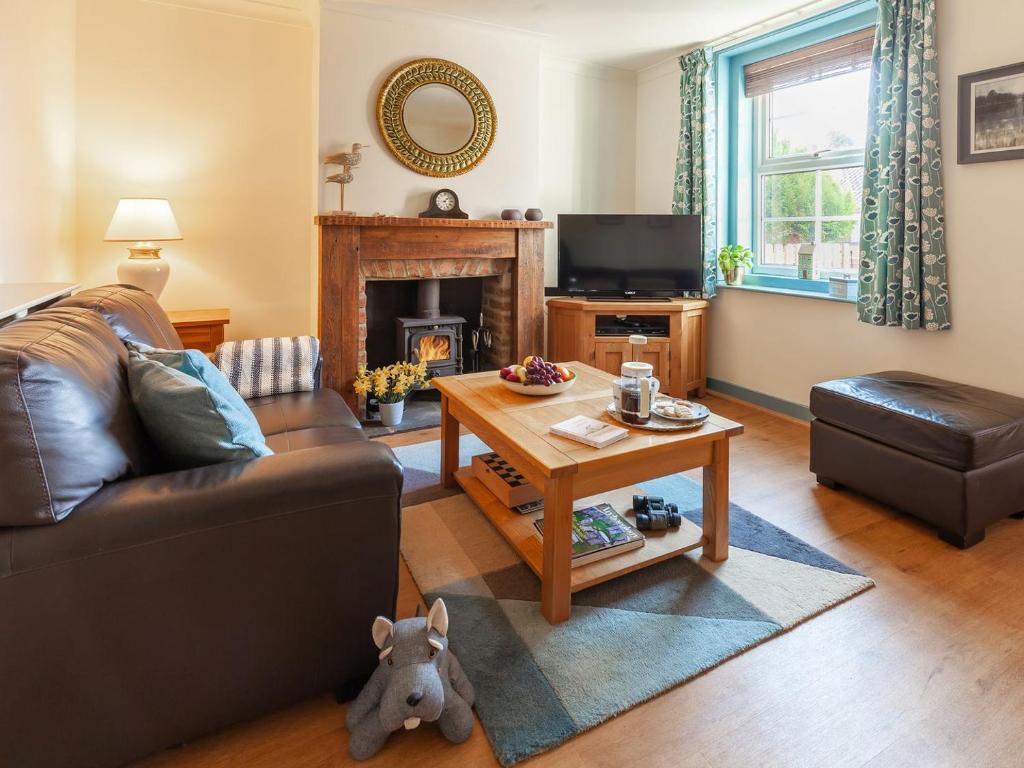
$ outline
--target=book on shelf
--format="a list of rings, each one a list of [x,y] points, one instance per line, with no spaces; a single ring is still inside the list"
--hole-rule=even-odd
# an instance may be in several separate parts
[[[574,440],[596,448],[603,448],[628,436],[630,431],[625,428],[612,425],[583,415],[579,415],[553,425],[549,428],[551,433]]]
[[[645,543],[645,538],[641,533],[607,503],[604,503],[574,511],[572,529],[572,567],[576,567],[642,547]],[[543,539],[544,522],[543,518],[539,518],[533,522],[538,536]]]

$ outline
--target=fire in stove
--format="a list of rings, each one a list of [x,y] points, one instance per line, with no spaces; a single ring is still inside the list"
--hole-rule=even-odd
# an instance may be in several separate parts
[[[462,327],[466,320],[461,316],[441,315],[439,307],[440,279],[420,280],[417,289],[417,318],[396,317],[397,342],[396,346],[407,360],[414,362],[426,362],[428,366],[427,378],[463,373],[462,350]]]
[[[449,336],[435,335],[420,336],[418,348],[418,360],[422,362],[425,361],[448,360],[450,356],[450,341]]]

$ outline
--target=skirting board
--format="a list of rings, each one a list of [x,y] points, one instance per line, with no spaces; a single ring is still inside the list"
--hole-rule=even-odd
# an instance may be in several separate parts
[[[725,381],[708,377],[707,382],[707,388],[712,391],[768,409],[805,422],[813,421],[813,417],[809,409],[805,406],[795,403]]]

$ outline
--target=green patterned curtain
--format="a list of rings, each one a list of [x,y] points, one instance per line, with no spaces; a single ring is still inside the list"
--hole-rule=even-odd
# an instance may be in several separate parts
[[[714,94],[710,49],[700,49],[681,56],[679,60],[681,71],[680,87],[681,107],[681,122],[678,145],[672,210],[673,214],[695,214],[703,216],[704,292],[707,297],[715,296],[717,277],[715,221],[714,156],[715,139],[714,130]]]
[[[944,212],[940,140],[938,70],[935,43],[935,0],[879,0],[878,24],[874,44],[861,230],[859,319],[868,324],[942,330],[951,328],[944,230]]]

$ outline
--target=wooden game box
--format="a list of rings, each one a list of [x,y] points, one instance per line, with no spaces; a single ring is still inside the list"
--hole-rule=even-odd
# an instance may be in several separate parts
[[[543,491],[530,484],[519,472],[496,453],[478,454],[472,458],[472,470],[477,479],[482,483],[506,506],[513,507],[530,502],[541,500],[543,496]]]

